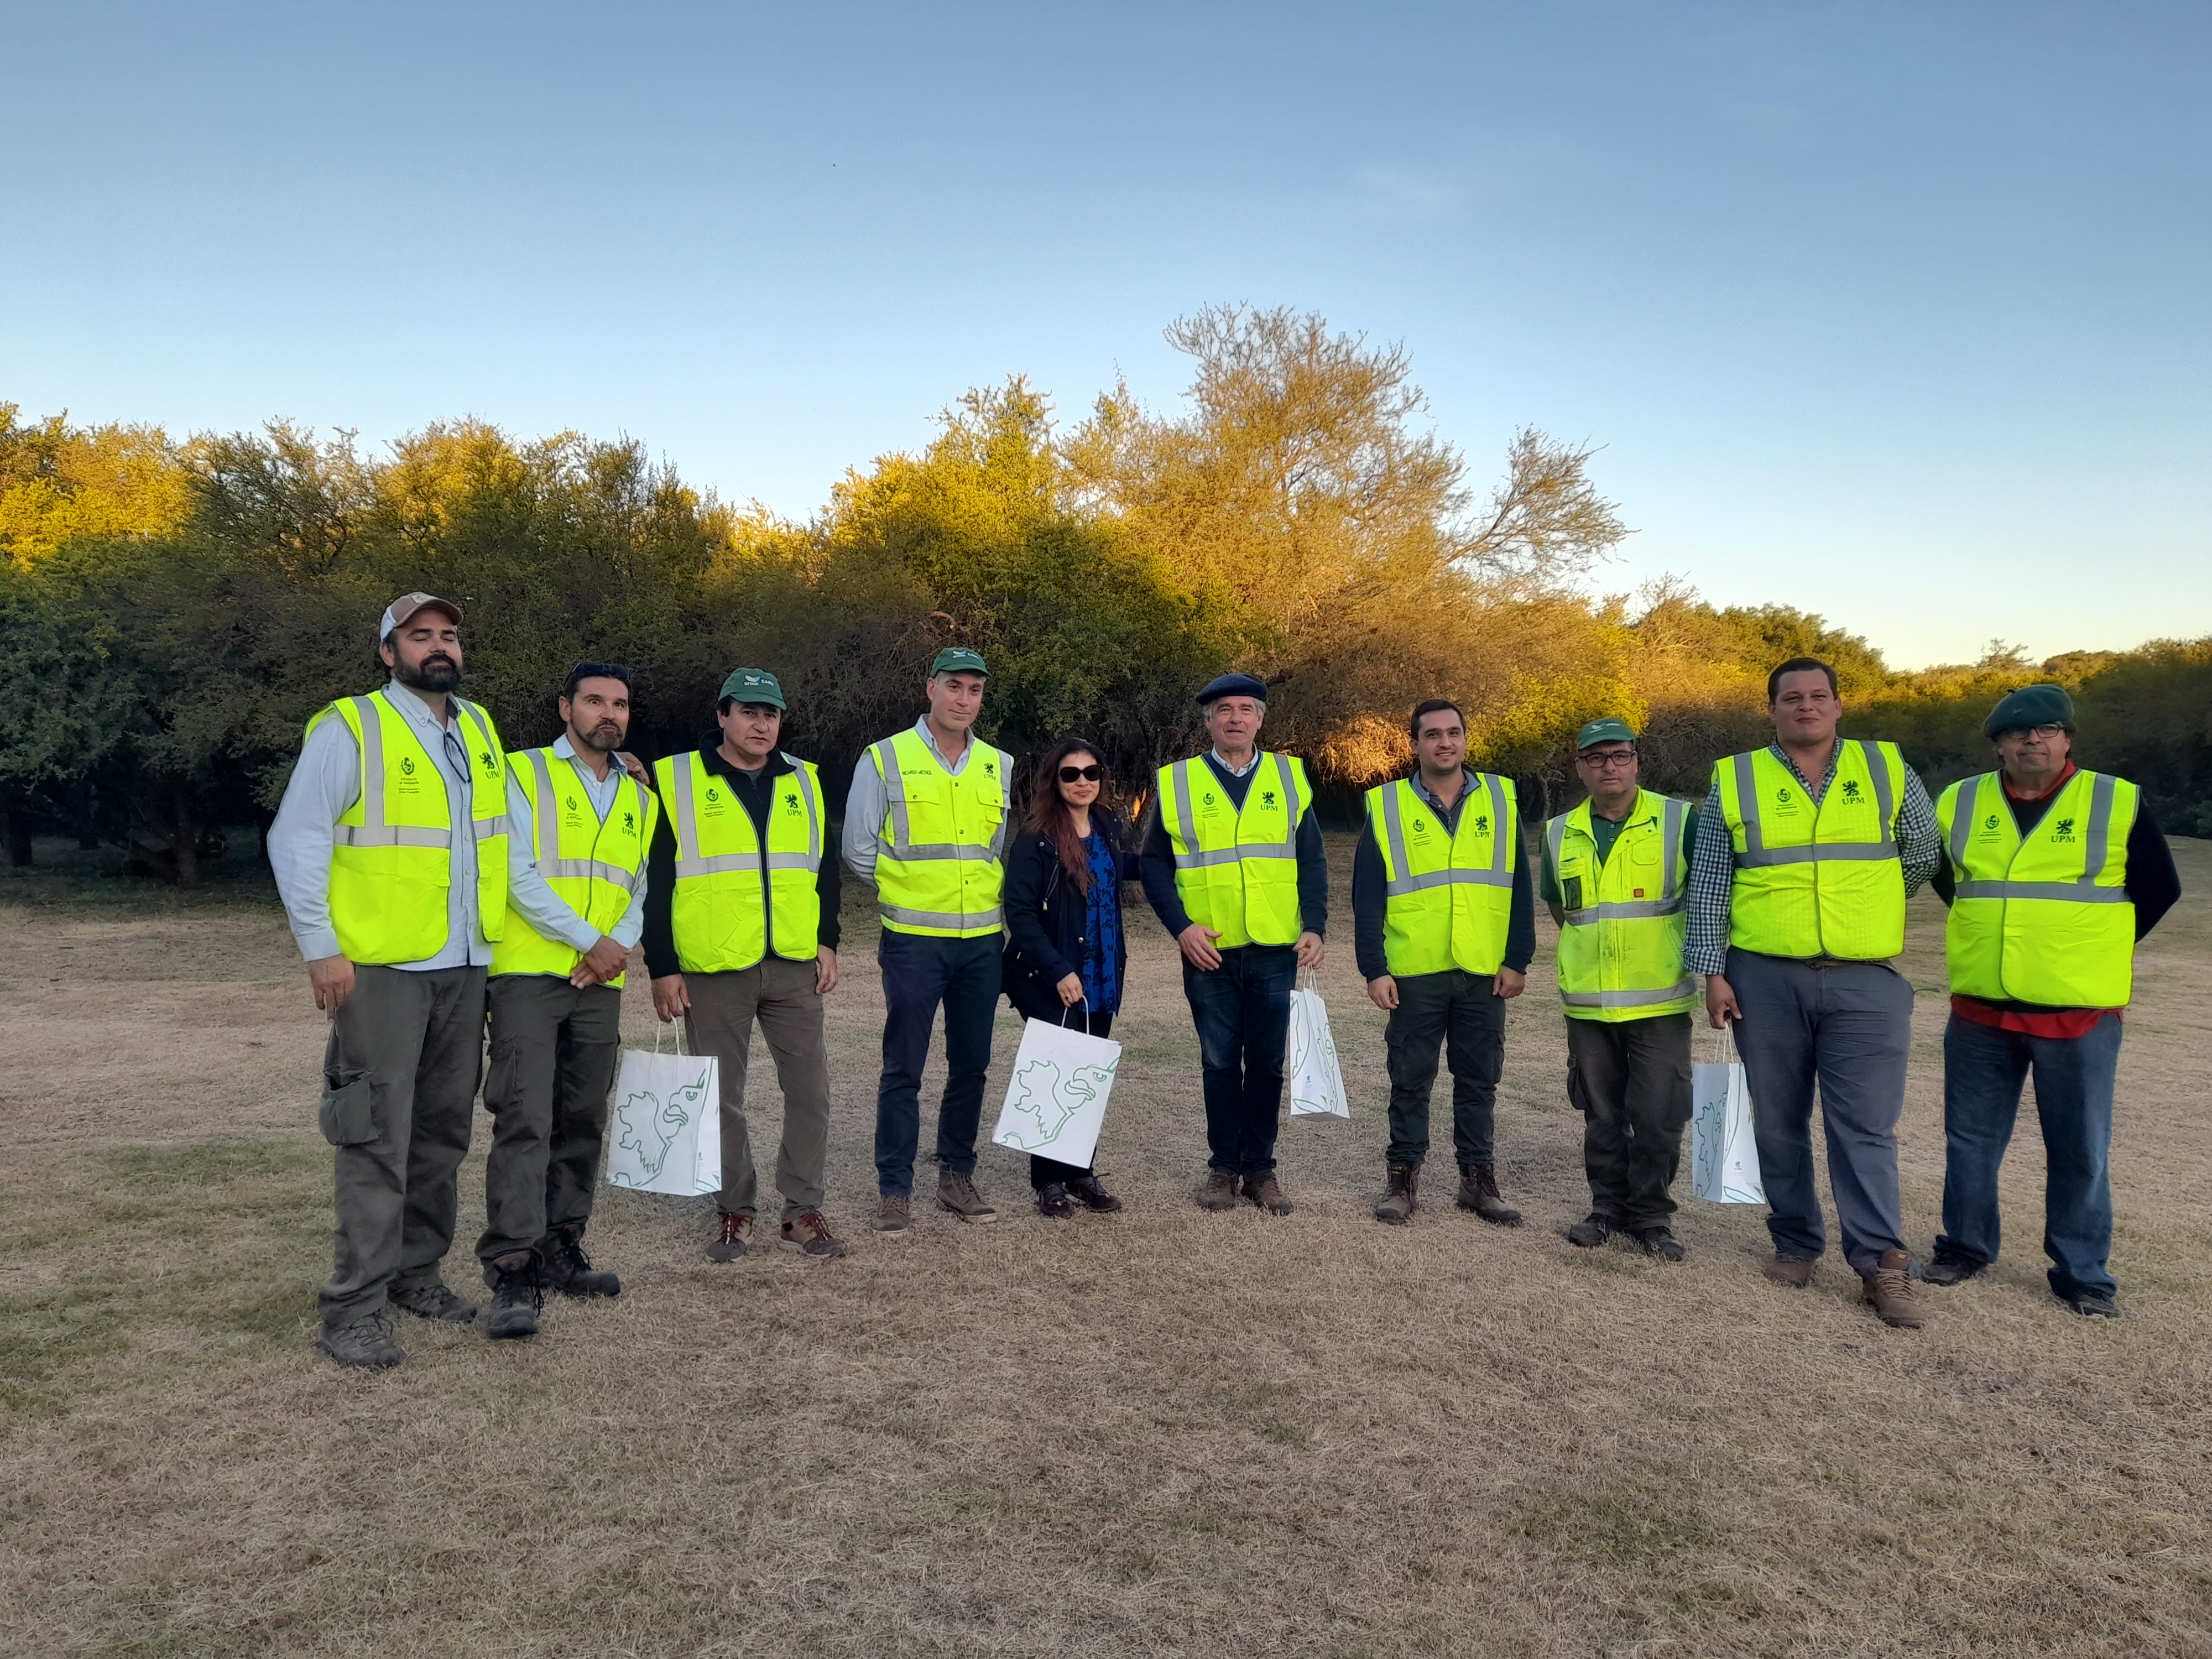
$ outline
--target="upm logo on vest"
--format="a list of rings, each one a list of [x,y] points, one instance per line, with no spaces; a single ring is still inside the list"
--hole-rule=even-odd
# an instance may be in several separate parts
[[[2075,820],[2069,817],[2058,820],[2054,826],[2053,839],[2063,842],[2070,842],[2075,840],[2074,831]]]
[[[1851,779],[1846,779],[1842,785],[1842,797],[1847,803],[1856,803],[1861,799],[1862,793],[1857,781]]]
[[[1480,835],[1487,835],[1490,831],[1490,821],[1486,815],[1478,815],[1474,822],[1475,831]]]
[[[635,829],[634,811],[625,811],[623,816],[623,828],[625,834],[634,834]]]
[[[478,757],[483,769],[488,776],[495,775],[497,770],[497,765],[489,750],[479,750]]]
[[[787,792],[783,795],[786,814],[798,814],[803,811],[799,796],[794,792]]]
[[[1277,799],[1276,793],[1271,790],[1262,791],[1261,802],[1264,809],[1273,810],[1276,805]]]

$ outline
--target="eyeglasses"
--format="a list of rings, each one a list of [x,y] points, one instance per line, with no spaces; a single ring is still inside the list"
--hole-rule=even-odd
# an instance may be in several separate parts
[[[1063,783],[1071,783],[1079,781],[1099,781],[1103,775],[1103,768],[1097,763],[1085,766],[1064,765],[1059,770],[1059,781]]]
[[[2023,740],[2053,741],[2066,734],[2066,727],[2059,724],[2044,724],[2027,728],[2016,728],[2002,734],[2000,738]]]
[[[1634,765],[1638,758],[1636,750],[1607,751],[1602,754],[1587,754],[1577,757],[1579,764],[1601,770],[1626,769]]]

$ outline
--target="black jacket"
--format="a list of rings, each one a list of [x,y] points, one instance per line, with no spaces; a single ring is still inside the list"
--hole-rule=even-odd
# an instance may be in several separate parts
[[[1004,956],[1003,987],[1018,1013],[1056,1021],[1064,1012],[1055,986],[1068,975],[1079,972],[1090,947],[1087,934],[1089,899],[1060,863],[1054,841],[1042,833],[1024,829],[1012,836],[1004,854],[1004,906],[1009,936]],[[1113,902],[1119,908],[1131,855],[1121,848],[1121,825],[1109,814],[1099,813],[1091,819],[1095,830],[1106,836],[1115,854]],[[1115,966],[1116,985],[1126,983],[1127,918],[1124,915]]]

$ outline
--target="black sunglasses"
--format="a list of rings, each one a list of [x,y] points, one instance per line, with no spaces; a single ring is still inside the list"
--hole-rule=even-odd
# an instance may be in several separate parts
[[[1080,781],[1099,781],[1103,775],[1103,768],[1096,763],[1086,766],[1063,765],[1059,770],[1059,780],[1065,784]]]

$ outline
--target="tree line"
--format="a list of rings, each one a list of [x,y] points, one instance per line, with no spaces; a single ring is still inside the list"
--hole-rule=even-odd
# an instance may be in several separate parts
[[[1986,765],[1978,721],[2004,689],[2044,678],[2069,685],[2080,701],[2083,758],[2139,780],[2170,830],[2212,835],[2212,639],[2030,662],[1999,644],[1974,665],[1893,672],[1866,641],[1787,605],[1715,607],[1678,582],[1593,597],[1590,580],[1628,531],[1588,476],[1591,450],[1524,429],[1485,489],[1456,449],[1420,428],[1425,405],[1406,355],[1291,311],[1214,307],[1170,327],[1194,374],[1180,405],[1154,410],[1117,385],[1070,423],[1021,378],[961,398],[927,447],[849,471],[803,523],[693,487],[639,443],[564,434],[526,442],[477,421],[436,424],[369,455],[348,432],[322,437],[280,420],[257,433],[174,439],[154,426],[77,427],[0,403],[0,805],[12,860],[28,862],[33,829],[122,847],[187,884],[228,826],[266,822],[314,710],[375,680],[374,617],[397,592],[432,590],[466,606],[467,692],[490,707],[518,747],[555,736],[554,690],[575,659],[626,660],[637,670],[632,747],[651,757],[699,741],[722,676],[741,663],[778,672],[792,703],[787,739],[839,790],[860,746],[915,717],[924,665],[945,643],[973,646],[993,668],[983,734],[1018,756],[1076,732],[1097,744],[1129,796],[1199,740],[1194,689],[1232,666],[1269,681],[1269,744],[1304,753],[1340,822],[1359,789],[1407,763],[1404,712],[1424,696],[1449,696],[1467,709],[1475,760],[1522,779],[1532,813],[1571,801],[1571,734],[1588,718],[1622,714],[1644,730],[1649,782],[1697,793],[1715,757],[1762,740],[1765,672],[1783,656],[1812,653],[1836,664],[1854,734],[1895,738],[1933,785]]]

